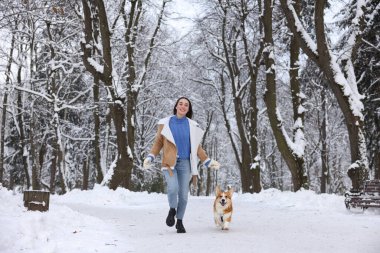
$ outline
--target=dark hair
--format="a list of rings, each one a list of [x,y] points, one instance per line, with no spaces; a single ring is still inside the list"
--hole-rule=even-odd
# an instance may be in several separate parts
[[[191,103],[189,99],[185,97],[180,97],[176,102],[173,110],[173,114],[175,115],[177,114],[177,110],[176,108],[178,104],[181,99],[186,99],[189,103],[189,109],[186,115],[186,117],[190,118],[191,120],[193,115],[192,107]]]

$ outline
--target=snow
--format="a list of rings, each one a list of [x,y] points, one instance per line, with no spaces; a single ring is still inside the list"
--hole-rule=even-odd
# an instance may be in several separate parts
[[[377,253],[380,249],[380,210],[368,210],[363,213],[346,211],[343,196],[323,194],[318,195],[311,191],[283,192],[273,189],[265,190],[258,194],[241,194],[235,193],[233,197],[234,211],[229,231],[222,231],[215,227],[212,214],[213,197],[200,197],[190,196],[184,222],[187,234],[177,234],[175,228],[165,226],[165,220],[168,209],[166,194],[134,192],[119,188],[115,191],[97,185],[93,191],[74,190],[62,196],[52,195],[50,201],[50,210],[44,213],[28,211],[23,207],[21,194],[0,188],[0,225],[0,252],[5,253],[23,252],[34,253],[54,252],[58,253],[77,252],[192,252],[279,252],[284,253],[311,252],[358,253],[356,252]]]
[[[304,28],[302,22],[300,21],[291,1],[287,0],[287,5],[289,9],[292,13],[295,21],[295,23],[297,30],[301,35],[307,44],[307,45],[309,48],[313,53],[313,54],[318,55],[317,49],[317,45],[316,44]]]
[[[96,71],[102,74],[104,71],[104,66],[103,66],[97,62],[95,62],[97,61],[89,57],[87,59],[90,65],[91,64],[96,70]]]
[[[306,143],[303,130],[301,129],[303,126],[302,120],[298,118],[293,127],[298,129],[297,130],[294,137],[294,142],[292,141],[287,133],[283,124],[282,123],[283,121],[280,110],[279,108],[276,108],[276,113],[277,119],[280,123],[279,122],[278,126],[281,130],[282,134],[286,140],[287,146],[291,149],[293,154],[297,155],[299,157],[303,157],[304,155]]]
[[[104,186],[108,185],[111,180],[114,173],[115,167],[116,169],[117,161],[117,155],[114,160],[110,166],[110,167],[105,175],[101,184],[103,186]]]

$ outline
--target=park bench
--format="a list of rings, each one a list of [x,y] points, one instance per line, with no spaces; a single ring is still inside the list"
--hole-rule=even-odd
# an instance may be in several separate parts
[[[369,180],[365,181],[363,187],[357,191],[354,191],[346,192],[345,197],[345,204],[347,209],[359,207],[363,209],[363,210],[369,208],[367,207],[371,207],[380,208],[380,179],[377,179],[373,180]]]
[[[26,190],[28,191],[24,191],[23,200],[24,202],[24,206],[29,210],[34,211],[39,211],[43,212],[44,211],[48,211],[49,207],[49,204],[50,192],[46,191],[32,190]]]

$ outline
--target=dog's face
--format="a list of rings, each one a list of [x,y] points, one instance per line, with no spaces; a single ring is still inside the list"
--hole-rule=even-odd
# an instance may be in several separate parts
[[[233,188],[231,188],[227,191],[225,192],[221,191],[219,186],[217,186],[215,191],[216,195],[216,197],[214,203],[214,217],[215,223],[217,226],[222,228],[222,230],[228,230],[229,228],[229,223],[231,222],[231,218],[233,209],[232,202]]]
[[[215,191],[216,195],[215,204],[216,208],[218,206],[224,209],[232,205],[232,202],[233,188],[230,188],[228,191],[222,192],[219,186],[217,186]]]

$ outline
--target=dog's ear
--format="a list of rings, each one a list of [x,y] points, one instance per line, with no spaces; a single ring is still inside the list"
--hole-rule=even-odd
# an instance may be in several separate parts
[[[218,196],[221,192],[219,185],[217,185],[215,189],[215,195]]]
[[[229,186],[228,188],[230,189],[228,191],[231,196],[233,195],[234,191],[234,189],[233,188]]]

